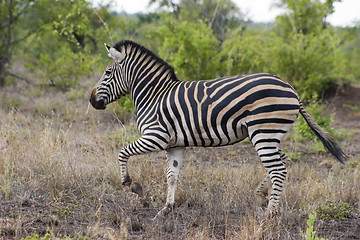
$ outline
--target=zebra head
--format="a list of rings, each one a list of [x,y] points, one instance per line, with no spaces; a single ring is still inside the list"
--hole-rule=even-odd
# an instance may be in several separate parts
[[[126,56],[125,48],[118,49],[108,46],[106,43],[105,46],[108,52],[108,56],[114,61],[107,66],[101,78],[92,91],[90,99],[90,102],[95,109],[105,109],[106,105],[114,101],[127,94],[129,90],[127,85],[124,80],[122,72],[123,68],[124,61]]]

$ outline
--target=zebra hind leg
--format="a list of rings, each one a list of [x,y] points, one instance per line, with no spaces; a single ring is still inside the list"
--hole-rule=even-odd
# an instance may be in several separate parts
[[[279,203],[283,185],[286,178],[287,172],[285,165],[282,161],[280,157],[280,153],[278,147],[280,141],[277,139],[270,139],[266,136],[261,137],[260,133],[258,140],[253,143],[260,158],[262,162],[268,173],[271,183],[271,188],[269,202],[267,207],[266,214],[269,217],[273,217],[278,213]],[[266,187],[266,183],[265,186],[261,188],[261,191],[264,192]]]
[[[153,219],[154,220],[156,220],[164,216],[165,216],[173,210],[174,206],[175,199],[175,195],[177,184],[178,179],[183,159],[184,148],[173,148],[167,150],[167,185],[168,183],[167,198],[166,203],[163,209],[159,211]]]
[[[269,190],[271,190],[272,183],[271,182],[270,177],[267,173],[267,175],[264,179],[259,185],[256,190],[256,193],[258,197],[261,204],[262,205],[263,205],[268,202],[266,201],[269,199],[267,199],[269,192]],[[280,150],[279,149],[280,159],[286,167],[288,166],[291,160],[287,155]]]

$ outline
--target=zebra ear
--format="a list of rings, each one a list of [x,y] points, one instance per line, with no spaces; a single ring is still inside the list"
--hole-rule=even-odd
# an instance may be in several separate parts
[[[121,62],[124,58],[125,56],[126,55],[120,52],[116,49],[107,45],[108,44],[104,43],[106,48],[108,52],[108,57],[112,58],[113,59],[118,62]]]

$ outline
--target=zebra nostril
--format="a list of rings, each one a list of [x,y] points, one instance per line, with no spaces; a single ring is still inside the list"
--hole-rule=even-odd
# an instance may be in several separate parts
[[[105,101],[102,99],[97,99],[96,94],[97,90],[98,89],[94,88],[91,94],[90,98],[90,102],[95,109],[104,109],[106,108]]]

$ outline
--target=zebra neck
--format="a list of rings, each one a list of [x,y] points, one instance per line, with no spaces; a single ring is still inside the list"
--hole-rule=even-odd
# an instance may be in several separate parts
[[[148,74],[148,76],[142,79],[138,79],[134,83],[131,89],[131,95],[135,107],[137,112],[138,124],[139,128],[148,118],[148,115],[152,113],[157,108],[159,99],[171,89],[176,85],[182,83],[168,71],[153,73],[151,78]]]

